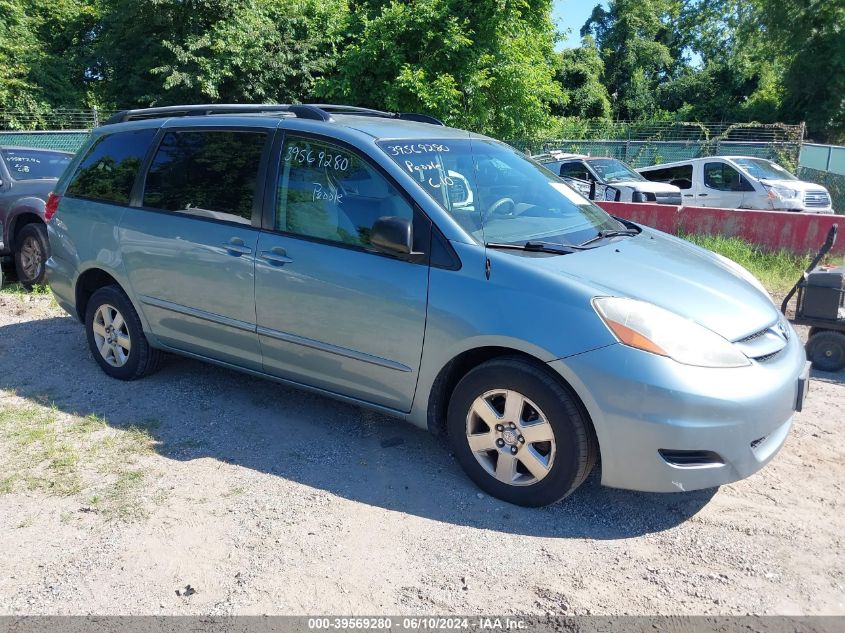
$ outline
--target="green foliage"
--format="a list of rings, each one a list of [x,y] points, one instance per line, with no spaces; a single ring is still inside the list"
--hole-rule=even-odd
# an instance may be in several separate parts
[[[810,256],[797,256],[785,251],[773,252],[766,251],[757,246],[739,238],[716,235],[692,235],[686,234],[683,238],[707,249],[716,252],[740,264],[757,277],[770,292],[777,296],[783,296],[801,276],[810,262]]]
[[[774,48],[785,68],[782,81],[784,94],[780,115],[787,121],[806,121],[811,134],[817,138],[837,142],[845,142],[845,29],[845,0],[792,0],[788,3],[777,0],[757,0],[760,7],[760,19]]]
[[[604,65],[599,51],[591,37],[586,37],[581,47],[562,51],[558,57],[558,67],[554,78],[563,87],[561,103],[552,105],[553,114],[569,117],[577,117],[587,119],[606,119],[611,115],[611,104],[607,89],[601,82]]]
[[[74,108],[94,105],[88,90],[87,64],[92,38],[92,30],[97,22],[98,12],[93,2],[82,0],[0,0],[0,107],[23,113],[34,114],[58,107]],[[16,122],[12,119],[11,124],[16,127]]]
[[[598,4],[581,31],[582,36],[591,35],[595,40],[605,66],[603,77],[604,83],[613,98],[614,112],[618,118],[633,119],[652,117],[660,110],[654,93],[658,86],[671,80],[681,66],[683,50],[675,25],[681,15],[683,0],[610,0],[607,9]]]
[[[316,79],[333,66],[333,38],[345,13],[345,5],[327,0],[134,0],[103,0],[107,7],[97,49],[104,93],[109,101],[121,107],[206,102],[289,102],[310,98]]]
[[[200,102],[285,102],[330,100],[385,109],[428,112],[452,124],[506,138],[533,139],[565,130],[574,118],[652,120],[807,122],[812,139],[845,143],[845,0],[611,0],[597,4],[582,30],[582,46],[556,53],[551,0],[105,0],[0,0],[0,109],[22,113],[5,117],[4,125],[19,129],[37,125],[42,114],[60,108],[116,108]]]
[[[553,30],[550,19],[550,0],[480,1],[470,3],[459,0],[394,0],[390,2],[363,2],[343,26],[346,37],[341,49],[336,74],[319,83],[318,94],[328,99],[401,111],[423,111],[439,117],[448,123],[503,137],[531,137],[549,125],[549,102],[560,101],[560,88],[552,79],[554,71]]]

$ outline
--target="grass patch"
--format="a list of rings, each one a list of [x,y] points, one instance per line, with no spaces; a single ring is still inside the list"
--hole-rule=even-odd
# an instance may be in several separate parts
[[[34,285],[31,290],[28,290],[18,282],[12,282],[14,283],[5,284],[0,288],[0,292],[4,294],[23,296],[28,295],[46,296],[52,294],[48,285]]]
[[[154,451],[155,441],[150,431],[158,426],[158,421],[150,419],[124,428],[112,428],[103,417],[92,414],[82,416],[65,413],[52,406],[21,399],[6,391],[0,391],[0,453],[9,456],[0,462],[0,495],[27,490],[58,496],[72,496],[85,494],[89,509],[111,519],[129,520],[146,517],[149,493],[145,486],[146,472],[139,458]]]
[[[795,284],[811,261],[811,256],[797,256],[786,251],[768,252],[740,238],[719,236],[681,235],[684,239],[729,258],[750,271],[773,295],[783,295]]]

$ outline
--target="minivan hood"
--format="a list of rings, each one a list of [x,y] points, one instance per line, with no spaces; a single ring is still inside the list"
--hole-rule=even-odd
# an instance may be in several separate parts
[[[729,260],[684,241],[645,227],[642,233],[633,237],[619,239],[593,249],[562,256],[535,258],[533,264],[576,279],[595,288],[596,296],[615,296],[633,298],[649,302],[697,322],[729,340],[736,341],[767,328],[777,321],[779,314],[770,298],[744,278],[749,273]]]
[[[610,183],[610,186],[619,187],[629,187],[637,191],[655,193],[680,193],[680,189],[676,186],[670,184],[651,181],[640,181],[633,180],[629,181],[621,181]]]

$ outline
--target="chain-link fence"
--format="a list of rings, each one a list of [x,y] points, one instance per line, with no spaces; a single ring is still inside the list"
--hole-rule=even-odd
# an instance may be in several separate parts
[[[59,109],[46,112],[31,112],[8,110],[0,110],[0,131],[77,130],[89,130],[102,124],[114,112],[101,110],[97,108],[93,108],[85,110],[71,110]]]
[[[513,140],[513,145],[528,153],[535,154],[554,150],[598,156],[606,156],[621,159],[636,167],[641,167],[713,155],[748,155],[775,160],[789,169],[796,170],[804,132],[804,125],[741,123],[743,124],[675,122],[577,121],[566,118],[561,126],[563,134],[559,140]]]

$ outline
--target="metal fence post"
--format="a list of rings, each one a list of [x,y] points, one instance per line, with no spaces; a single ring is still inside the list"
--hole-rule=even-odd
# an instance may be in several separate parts
[[[98,109],[96,105],[92,107],[93,121],[93,127],[95,128],[99,126],[99,124]]]

